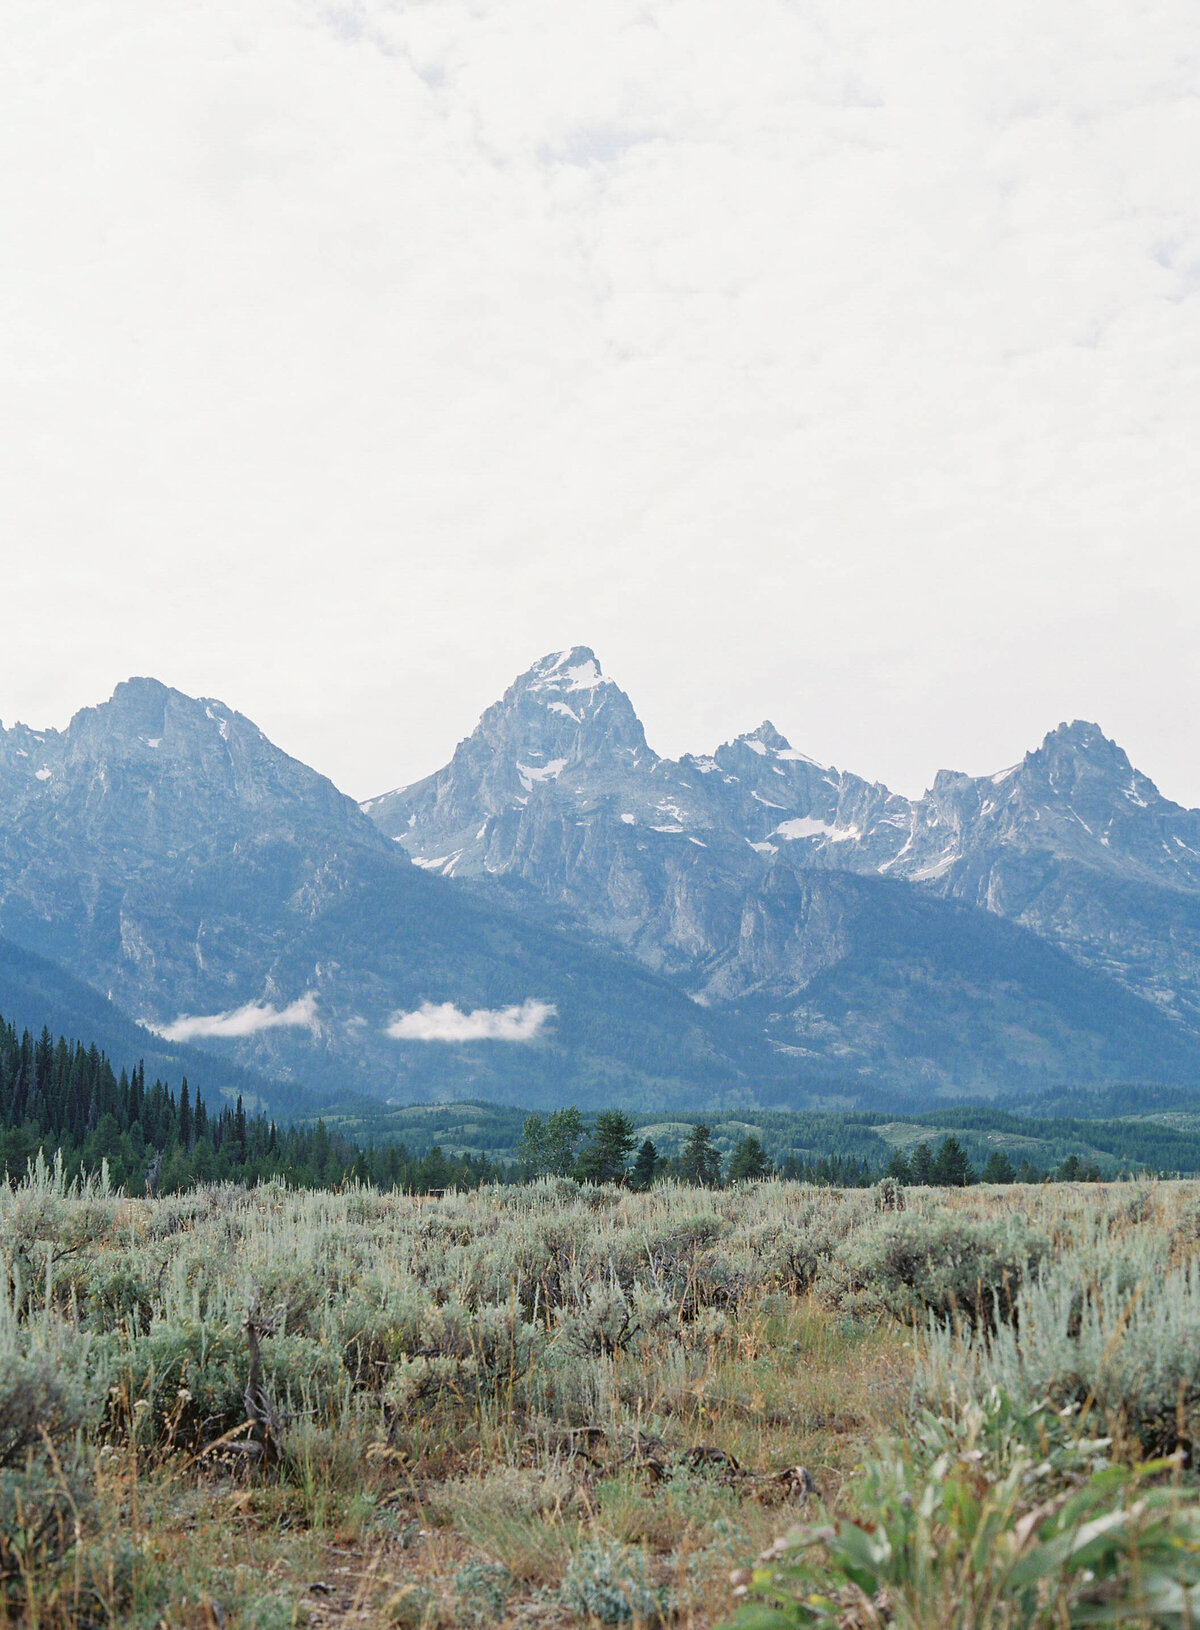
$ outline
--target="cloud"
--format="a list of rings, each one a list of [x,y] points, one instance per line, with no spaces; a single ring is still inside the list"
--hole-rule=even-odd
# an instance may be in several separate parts
[[[281,1009],[264,1003],[248,1003],[236,1009],[210,1015],[181,1015],[166,1027],[152,1027],[167,1040],[179,1042],[202,1038],[244,1038],[269,1029],[285,1027],[314,1027],[317,995],[310,992]]]
[[[129,5],[19,0],[5,8],[0,71],[0,311],[0,430],[6,450],[5,530],[37,541],[5,561],[12,594],[53,600],[73,663],[45,664],[35,618],[5,629],[3,714],[51,724],[111,690],[121,656],[85,634],[98,623],[139,627],[138,665],[197,695],[218,693],[357,796],[430,772],[518,671],[542,652],[586,640],[635,696],[658,751],[707,750],[769,714],[806,751],[918,792],[940,763],[980,773],[1012,762],[1058,718],[1099,717],[1173,795],[1200,798],[1200,733],[1161,699],[1197,691],[1200,347],[1200,8],[1188,0],[1017,0],[1014,6],[812,0],[612,0],[588,7],[535,0],[179,0],[136,27]],[[186,538],[188,596],[163,564],[162,537]]]
[[[385,1033],[396,1039],[421,1041],[464,1042],[482,1040],[525,1042],[535,1039],[546,1021],[557,1013],[554,1005],[535,999],[528,999],[521,1004],[498,1009],[477,1009],[465,1014],[450,1002],[439,1004],[425,1002],[416,1011],[395,1013]]]

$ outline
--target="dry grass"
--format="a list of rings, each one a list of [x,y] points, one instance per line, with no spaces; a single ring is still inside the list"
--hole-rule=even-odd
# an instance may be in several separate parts
[[[67,1196],[46,1176],[20,1193],[0,1193],[0,1246],[14,1289],[0,1308],[0,1361],[42,1352],[107,1395],[83,1405],[79,1464],[68,1466],[66,1438],[39,1465],[62,1490],[60,1532],[0,1585],[0,1624],[245,1627],[399,1625],[415,1630],[574,1623],[558,1591],[575,1557],[630,1548],[677,1622],[701,1630],[729,1617],[730,1571],[750,1561],[796,1514],[773,1475],[803,1464],[828,1502],[840,1503],[872,1441],[902,1421],[912,1399],[912,1332],[835,1306],[821,1272],[842,1241],[879,1223],[870,1198],[771,1182],[736,1194],[529,1189],[416,1202],[393,1196],[210,1192],[153,1203]],[[1192,1184],[910,1193],[908,1208],[987,1220],[1030,1213],[1056,1251],[1155,1235],[1186,1255],[1200,1235],[1200,1188]],[[205,1447],[241,1419],[246,1343],[242,1322],[253,1293],[283,1311],[264,1349],[280,1415],[280,1460],[256,1468]]]

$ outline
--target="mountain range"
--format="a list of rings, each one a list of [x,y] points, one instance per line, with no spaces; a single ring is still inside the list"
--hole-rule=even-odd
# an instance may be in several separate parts
[[[652,751],[631,701],[581,646],[538,661],[484,715],[441,772],[359,806],[225,705],[135,678],[59,731],[0,730],[0,929],[0,1013],[45,989],[90,989],[116,1028],[137,1021],[169,1057],[190,1049],[232,1079],[239,1069],[332,1099],[363,1094],[396,1102],[469,1097],[536,1105],[626,1103],[643,1109],[851,1102],[869,1107],[1114,1080],[1200,1085],[1200,813],[1171,804],[1093,724],[1062,725],[1016,767],[983,779],[943,772],[920,800],[811,761],[766,723],[708,755],[670,760]]]
[[[1126,1075],[1192,1079],[1200,1019],[1200,814],[1169,803],[1094,724],[1061,725],[1018,765],[984,778],[945,772],[916,801],[805,756],[767,722],[707,755],[671,760],[652,752],[628,697],[604,675],[592,651],[578,648],[545,658],[519,678],[438,773],[362,806],[423,867],[493,894],[519,887],[680,984],[699,1002],[755,1012],[775,1051],[912,1089],[1002,1090],[1023,1080]]]

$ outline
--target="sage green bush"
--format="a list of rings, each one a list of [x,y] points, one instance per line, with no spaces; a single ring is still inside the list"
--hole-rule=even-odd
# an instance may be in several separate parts
[[[916,1386],[930,1400],[975,1396],[996,1386],[1029,1407],[1044,1397],[1060,1408],[1089,1409],[1104,1429],[1143,1453],[1164,1453],[1200,1442],[1200,1259],[1192,1258],[1170,1269],[1162,1265],[1162,1241],[1145,1241],[1140,1273],[1135,1252],[1128,1248],[1106,1270],[1088,1259],[1090,1253],[1069,1254],[1030,1278],[1017,1295],[1015,1324],[989,1335],[933,1324],[919,1346]]]
[[[1047,1241],[1019,1219],[983,1220],[960,1214],[907,1212],[887,1214],[857,1231],[838,1247],[821,1273],[819,1287],[831,1304],[859,1314],[888,1314],[905,1322],[922,1321],[929,1315],[989,1327],[1010,1318],[1017,1293],[1027,1273],[1035,1268],[1047,1249]]]
[[[628,1546],[614,1544],[607,1546],[587,1545],[571,1559],[559,1594],[564,1606],[581,1622],[612,1626],[635,1622],[648,1625],[657,1623],[664,1615],[664,1597],[653,1589],[649,1581],[644,1557],[640,1551]]]

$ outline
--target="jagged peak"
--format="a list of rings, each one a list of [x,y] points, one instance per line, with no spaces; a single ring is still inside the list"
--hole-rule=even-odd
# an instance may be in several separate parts
[[[572,763],[595,752],[614,748],[641,753],[648,751],[642,727],[627,693],[605,675],[592,648],[578,645],[544,656],[511,684],[501,699],[486,709],[473,736],[460,743],[456,753],[472,756],[479,741],[505,741],[527,765],[540,756]]]
[[[791,743],[776,729],[770,720],[764,720],[754,731],[745,733],[738,739],[748,743],[752,741],[759,742],[768,750],[788,750]]]
[[[233,722],[247,723],[237,711],[217,698],[192,696],[149,676],[135,676],[117,683],[108,701],[81,710],[73,716],[68,730],[93,729],[145,737],[160,738],[167,730],[170,717],[178,720],[190,717],[207,722],[227,741]]]
[[[1123,755],[1122,749],[1111,739],[1107,737],[1101,727],[1094,722],[1077,719],[1069,723],[1061,722],[1053,729],[1047,732],[1042,744],[1043,749],[1062,746],[1084,751],[1090,751],[1099,748],[1110,753],[1115,752]]]
[[[575,646],[566,650],[549,654],[539,661],[516,681],[516,689],[532,691],[553,691],[566,693],[595,690],[598,686],[613,684],[604,674],[595,653],[587,646]]]
[[[140,699],[148,696],[163,697],[172,693],[172,689],[163,682],[151,676],[132,676],[117,683],[109,701],[116,702],[134,698]]]
[[[1024,763],[1030,765],[1074,759],[1086,761],[1094,767],[1101,767],[1122,775],[1137,775],[1126,752],[1095,723],[1078,719],[1069,723],[1063,722],[1047,733],[1040,747],[1027,754]]]
[[[821,769],[826,768],[807,755],[793,748],[785,737],[776,728],[770,720],[764,720],[755,730],[742,733],[731,743],[724,744],[719,752],[743,747],[761,757],[768,757],[784,761],[805,763]]]

